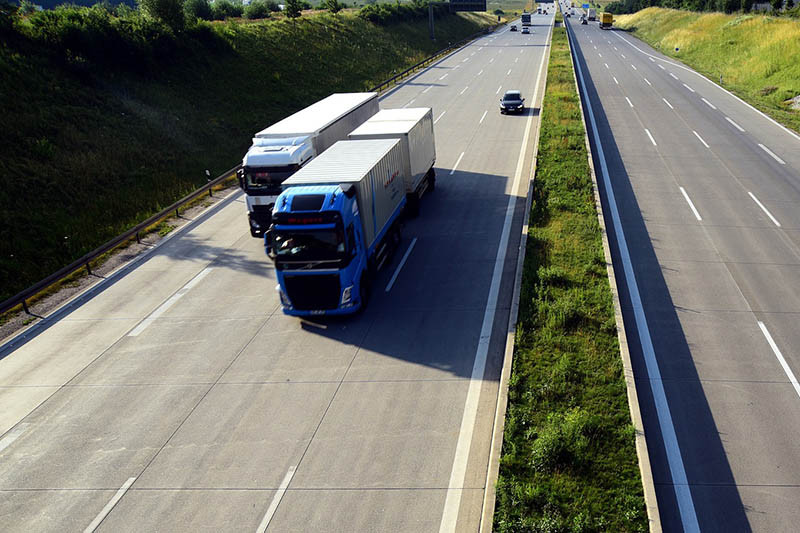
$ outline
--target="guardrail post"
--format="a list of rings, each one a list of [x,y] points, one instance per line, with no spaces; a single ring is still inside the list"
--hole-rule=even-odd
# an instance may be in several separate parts
[[[90,265],[91,264],[87,261],[85,265],[87,272],[89,276],[93,275]]]
[[[136,234],[136,240],[138,244],[141,244],[140,235],[138,231]]]
[[[22,306],[25,313],[29,315],[31,314],[25,299],[23,299],[21,303],[22,303]]]
[[[213,188],[209,188],[209,196],[212,197],[213,197]]]
[[[175,213],[176,217],[180,218],[179,210],[176,206]]]

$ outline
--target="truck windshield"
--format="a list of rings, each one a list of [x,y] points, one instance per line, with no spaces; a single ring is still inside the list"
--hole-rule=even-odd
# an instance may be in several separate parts
[[[245,191],[251,194],[261,194],[276,195],[281,193],[281,183],[293,174],[299,169],[299,165],[287,165],[289,166],[245,168]]]
[[[345,247],[344,237],[341,231],[337,229],[325,229],[323,230],[275,230],[273,234],[273,248],[278,261],[287,263],[325,261],[338,261],[344,257]]]

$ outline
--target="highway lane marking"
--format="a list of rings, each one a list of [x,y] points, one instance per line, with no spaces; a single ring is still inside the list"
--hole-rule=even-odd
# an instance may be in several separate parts
[[[172,296],[135,327],[127,336],[131,337],[135,337],[142,333],[146,328],[156,320],[213,270],[213,267],[207,267],[188,282]]]
[[[478,76],[482,74],[483,72],[483,70],[484,69],[480,70],[478,74],[477,74]]]
[[[412,100],[408,102],[408,103],[403,106],[404,108],[407,107],[415,102],[416,99],[412,99]]]
[[[592,47],[596,50],[597,50],[597,46],[595,45]]]
[[[423,92],[423,93],[427,93],[433,86],[431,85],[427,87]]]
[[[679,79],[674,73],[670,72],[669,75],[673,78],[677,80]]]
[[[466,92],[467,91],[469,87],[467,86],[465,86],[464,89],[461,90],[459,94],[459,95],[463,95],[465,91]]]
[[[440,114],[438,118],[435,119],[434,124],[435,124],[445,115],[446,111],[446,110]]]
[[[787,376],[790,382],[798,395],[800,397],[800,384],[788,364],[774,340],[765,325],[762,321],[758,321],[758,324],[762,332],[766,338],[775,355]]]
[[[615,78],[617,77],[612,76],[613,79],[618,86],[619,84],[619,83],[617,79]]]
[[[5,435],[0,441],[0,453],[13,443],[16,440],[28,429],[29,423],[21,423],[16,427]]]
[[[764,145],[759,143],[758,146],[760,147],[771,156],[779,163],[785,166],[785,162],[768,148]]]
[[[440,81],[443,80],[447,77],[448,73],[446,73],[442,75],[439,79]]]
[[[472,56],[474,56],[476,52],[472,52],[471,55]]]
[[[704,79],[712,85],[737,100],[742,104],[754,111],[796,139],[800,141],[800,135],[789,129],[753,106],[719,85],[713,82],[704,76],[682,65],[658,58],[659,60],[696,75]],[[614,33],[615,36],[621,39],[634,49],[647,56],[653,62],[655,62],[654,56],[641,49],[617,33]]]
[[[598,53],[598,55],[601,59],[602,58],[602,54],[600,53]]]
[[[626,59],[626,56],[624,54],[620,54],[623,59]]]
[[[710,148],[709,146],[696,131],[693,130],[694,135],[695,135],[706,148]]]
[[[611,212],[613,224],[620,251],[624,274],[628,283],[630,297],[648,375],[666,454],[682,524],[685,532],[694,533],[700,530],[680,450],[654,349],[642,303],[614,194],[604,153],[591,102],[588,96],[580,62],[576,62],[578,76],[582,82],[580,87],[586,103],[594,140],[597,147],[601,170]]]
[[[627,102],[631,108],[634,108],[634,106],[631,101],[628,97],[625,97],[625,98]]]
[[[744,129],[731,119],[730,118],[726,116],[726,120],[739,130],[739,131],[744,133],[745,131]]]
[[[646,132],[653,146],[657,146],[657,145],[653,137],[650,132],[647,128],[645,128],[645,132]]]
[[[468,459],[477,416],[478,407],[492,331],[494,325],[500,288],[517,197],[516,192],[519,187],[522,174],[533,115],[529,113],[521,146],[514,179],[508,199],[505,218],[492,275],[492,279],[485,307],[485,311],[471,375],[450,477],[440,525],[439,533],[455,533],[467,469]],[[531,105],[536,105],[546,54],[542,54]],[[548,32],[548,42],[554,26],[550,25]]]
[[[281,483],[270,504],[270,505],[257,529],[257,533],[264,533],[268,526],[276,511],[278,506],[288,487],[288,486],[292,479],[297,467],[295,466],[291,466]]]
[[[715,110],[717,109],[712,103],[705,98],[703,98],[705,97],[701,98],[703,102],[707,104],[710,107]]]
[[[494,60],[494,58],[490,58],[489,63],[492,63]]]
[[[519,59],[520,58],[515,58],[514,63],[517,63]]]
[[[453,175],[457,168],[465,153],[466,152],[462,152],[458,158],[454,166],[451,170],[449,174],[452,175]]]
[[[502,88],[502,86],[499,86],[496,92],[496,95],[499,94],[499,93]]]
[[[637,67],[635,65],[631,64],[631,66],[633,69],[638,71]]]
[[[468,57],[466,59],[465,57],[462,61],[462,63],[467,61],[471,58]]]
[[[613,46],[614,50],[617,51],[619,50],[615,47],[617,46]]]
[[[664,66],[659,64],[658,66],[663,70],[665,70]]]
[[[479,124],[483,124],[482,123],[486,116],[488,112],[488,111],[489,110],[485,111],[481,118],[479,122]]]
[[[407,260],[417,241],[417,237],[414,237],[413,239],[390,280],[385,289],[385,292],[390,292],[400,272]]]
[[[123,496],[136,479],[136,477],[130,477],[123,485],[90,524],[85,528],[84,533],[92,533],[100,524]]]
[[[685,87],[690,91],[693,93],[695,93],[695,90],[685,83],[683,83],[684,87]]]
[[[604,63],[605,66],[608,70],[609,68],[609,67],[607,63]]]
[[[482,45],[481,47],[479,47],[478,51],[482,50],[483,49]]]
[[[649,81],[647,78],[643,78],[646,83],[651,86],[652,86],[652,83],[650,82]]]
[[[507,75],[510,75],[512,71],[512,69],[509,69],[507,73]]]
[[[781,227],[781,225],[778,221],[767,209],[757,198],[752,192],[748,191],[748,193],[752,199],[756,202],[759,207],[763,210],[776,226]]]
[[[671,103],[670,103],[665,99],[667,98],[662,98],[662,99],[668,106],[669,108],[674,110],[674,108]]]
[[[698,211],[686,192],[683,186],[679,187],[679,188],[685,199],[689,205],[694,215],[698,221],[702,221],[702,219]]]

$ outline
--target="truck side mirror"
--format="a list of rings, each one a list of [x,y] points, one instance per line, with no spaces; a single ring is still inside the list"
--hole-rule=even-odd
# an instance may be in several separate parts
[[[237,173],[238,184],[239,182],[239,186],[243,191],[244,189],[244,170],[242,169],[238,169],[236,175]]]

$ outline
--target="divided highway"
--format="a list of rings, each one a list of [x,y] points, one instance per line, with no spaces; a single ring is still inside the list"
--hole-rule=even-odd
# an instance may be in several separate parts
[[[625,32],[600,30],[597,23],[582,25],[577,17],[567,18],[590,112],[587,121],[606,214],[611,207],[616,216],[606,216],[621,296],[664,531],[793,531],[800,520],[800,387],[796,379],[800,365],[800,139],[701,76],[657,52]]]
[[[520,89],[532,108],[535,89],[543,77],[552,16],[534,16],[533,34],[511,33],[506,29],[472,42],[382,97],[381,107],[432,106],[435,115],[437,189],[421,201],[421,216],[406,223],[401,249],[379,275],[368,310],[356,317],[309,322],[280,313],[275,277],[260,240],[250,238],[243,196],[239,192],[170,238],[132,268],[109,278],[100,294],[79,298],[17,348],[0,347],[0,508],[3,531],[231,531],[476,531],[480,524],[510,301],[538,114],[528,109],[524,116],[500,116],[497,102],[505,89]]]

